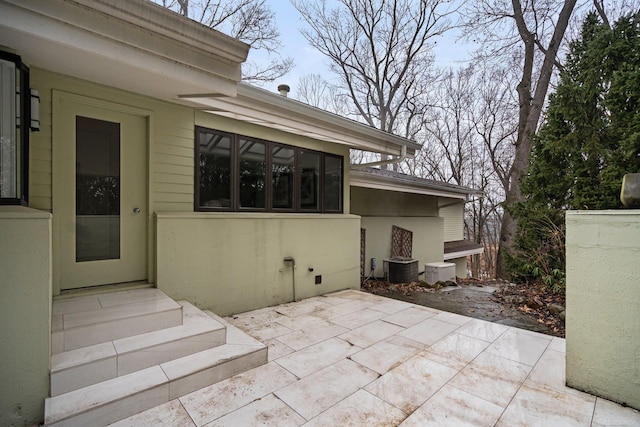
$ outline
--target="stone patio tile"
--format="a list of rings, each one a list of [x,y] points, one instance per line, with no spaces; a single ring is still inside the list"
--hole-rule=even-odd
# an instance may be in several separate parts
[[[341,338],[353,345],[363,348],[368,347],[393,335],[403,330],[401,327],[378,320],[347,332],[338,337]]]
[[[586,399],[583,397],[568,393],[561,392],[548,388],[535,387],[523,385],[509,405],[499,420],[495,427],[546,427],[550,426],[577,427],[590,426],[595,404],[595,398]]]
[[[450,427],[493,427],[495,423],[503,412],[503,408],[452,386],[446,385],[419,408],[399,426],[404,427],[420,427],[427,426]]]
[[[342,304],[330,306],[326,310],[334,313],[338,316],[342,316],[364,309],[374,306],[376,303],[371,301],[365,300],[351,299],[349,302]]]
[[[459,325],[438,320],[434,318],[430,318],[419,323],[403,331],[399,335],[427,345],[432,345],[450,333],[459,328]]]
[[[354,329],[371,322],[377,320],[386,315],[386,313],[371,309],[367,308],[352,313],[331,319],[331,322],[350,329]]]
[[[420,351],[411,341],[397,336],[392,336],[352,355],[350,359],[380,374],[384,374]]]
[[[365,389],[381,399],[391,404],[409,415],[419,407],[453,377],[457,374],[457,370],[448,367],[419,356],[414,356],[368,385]]]
[[[225,320],[245,331],[249,329],[272,323],[281,318],[287,317],[275,312],[273,307],[263,309],[257,310],[239,314],[226,317]]]
[[[352,301],[352,299],[346,298],[342,298],[333,294],[329,294],[327,295],[323,295],[315,297],[312,297],[312,299],[321,301],[331,305],[337,305],[344,304],[344,303]]]
[[[326,323],[319,326],[311,327],[295,331],[291,333],[275,338],[279,341],[297,351],[317,343],[341,334],[347,331],[347,329],[338,325]]]
[[[354,426],[396,426],[406,418],[406,414],[389,404],[363,390],[359,390],[348,397],[319,415],[306,424],[305,427],[315,427],[338,426],[343,427]]]
[[[565,377],[565,368],[566,364],[565,357],[565,353],[547,349],[540,358],[525,382],[525,385],[544,387],[549,387],[561,392],[565,392],[575,394],[584,397],[588,397],[589,395],[580,391],[566,386]]]
[[[268,395],[211,422],[206,424],[204,427],[214,427],[237,426],[247,427],[260,426],[287,427],[296,427],[305,423],[304,419],[287,405],[272,394]]]
[[[277,323],[286,327],[292,330],[299,330],[321,326],[326,325],[330,325],[327,319],[322,318],[313,314],[303,314],[296,317],[283,316],[278,319]]]
[[[387,314],[393,314],[406,309],[413,307],[413,304],[407,302],[396,300],[390,299],[383,303],[372,306],[372,309],[383,312]]]
[[[440,340],[431,346],[421,354],[424,357],[457,370],[461,370],[471,361],[483,351],[489,344],[488,342],[456,333],[451,333]]]
[[[270,339],[292,332],[293,330],[279,323],[275,322],[269,324],[263,325],[247,330],[246,332],[253,337],[258,340],[262,341]]]
[[[312,299],[306,299],[304,300],[280,305],[274,308],[276,312],[290,317],[294,317],[299,316],[305,314],[310,314],[313,312],[324,309],[332,305],[320,300]]]
[[[407,328],[415,325],[420,322],[433,317],[438,313],[434,311],[424,309],[413,306],[383,318],[383,321]]]
[[[520,363],[487,353],[482,353],[449,382],[449,384],[483,399],[502,407],[506,407],[523,383],[531,370],[531,367]]]
[[[478,319],[473,319],[457,330],[457,333],[489,342],[493,342],[504,333],[509,330],[509,327],[507,326]]]
[[[620,427],[635,427],[640,426],[640,411],[625,407],[610,401],[599,398],[597,397],[593,419],[591,427],[609,427],[613,426]]]
[[[264,365],[178,398],[196,424],[200,426],[215,420],[229,413],[269,394],[296,381],[296,377],[272,361]]]
[[[127,427],[150,426],[159,426],[168,425],[186,427],[196,427],[196,425],[192,420],[187,412],[178,399],[174,399],[166,403],[152,408],[115,423],[109,425],[109,427]]]
[[[451,323],[455,324],[460,326],[465,324],[472,320],[470,317],[463,316],[458,314],[447,312],[441,312],[434,317],[435,320]]]
[[[551,337],[538,334],[527,333],[527,331],[512,328],[502,335],[493,343],[489,347],[486,351],[489,353],[531,366],[534,366],[551,341]]]
[[[271,339],[266,341],[265,339],[264,344],[268,346],[268,361],[270,362],[275,360],[286,355],[293,353],[295,350],[282,343],[276,339]]]
[[[337,338],[331,338],[289,355],[280,358],[275,362],[295,375],[299,378],[303,378],[328,366],[334,363],[347,358],[361,349],[352,345],[341,339]]]
[[[343,360],[276,391],[275,395],[308,420],[313,418],[347,397],[377,378],[378,374],[350,360]]]
[[[564,353],[566,353],[566,343],[565,339],[556,337],[554,337],[549,345],[548,349],[558,351]]]

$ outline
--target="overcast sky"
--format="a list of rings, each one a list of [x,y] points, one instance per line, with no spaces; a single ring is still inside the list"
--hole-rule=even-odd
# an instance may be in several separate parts
[[[326,58],[315,49],[309,45],[298,30],[306,25],[298,12],[291,4],[289,0],[267,0],[267,2],[274,11],[283,46],[281,53],[283,57],[292,57],[296,66],[289,74],[275,82],[264,85],[265,89],[276,91],[278,84],[289,84],[295,97],[295,86],[296,86],[300,77],[310,74],[320,74],[328,80],[329,72]],[[434,50],[437,67],[457,67],[461,61],[466,60],[469,56],[469,45],[457,40],[457,33],[450,32],[438,40]],[[250,61],[260,61],[262,57],[256,54],[250,55]]]

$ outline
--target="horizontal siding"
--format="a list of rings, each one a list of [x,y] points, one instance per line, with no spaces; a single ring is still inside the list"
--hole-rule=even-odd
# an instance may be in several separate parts
[[[446,242],[459,240],[463,240],[464,226],[464,205],[462,202],[452,205],[444,206],[439,209],[439,216],[444,219],[444,241]],[[441,205],[447,204],[441,202]]]

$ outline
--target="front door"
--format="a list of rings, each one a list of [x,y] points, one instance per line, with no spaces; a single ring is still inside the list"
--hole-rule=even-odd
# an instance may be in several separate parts
[[[128,107],[64,93],[54,93],[53,181],[54,233],[58,271],[55,275],[62,290],[107,284],[146,280],[147,276],[147,148],[147,116]]]

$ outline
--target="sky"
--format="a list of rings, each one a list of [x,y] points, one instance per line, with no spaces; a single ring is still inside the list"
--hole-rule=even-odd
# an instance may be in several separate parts
[[[283,46],[280,53],[284,57],[294,57],[295,68],[288,74],[274,82],[264,85],[264,89],[276,91],[279,84],[288,84],[291,88],[294,97],[297,83],[302,76],[312,74],[319,74],[326,78],[330,73],[327,59],[314,48],[309,45],[299,31],[306,24],[298,12],[288,0],[266,0],[269,5],[275,13],[278,28]],[[451,32],[446,34],[437,41],[434,51],[437,67],[456,67],[469,57],[472,46],[462,41],[457,40],[458,33]],[[259,61],[263,58],[260,54],[251,53],[249,59],[253,61]]]

